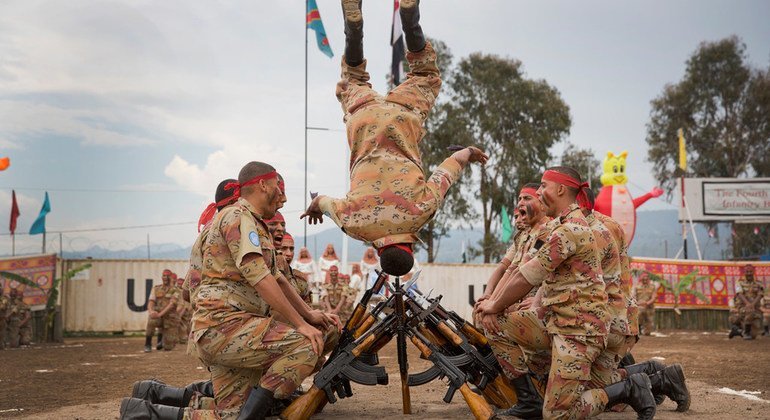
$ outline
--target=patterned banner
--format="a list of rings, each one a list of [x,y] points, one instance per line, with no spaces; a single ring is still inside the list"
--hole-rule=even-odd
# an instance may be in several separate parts
[[[695,288],[707,297],[708,301],[704,302],[691,294],[683,294],[679,296],[679,308],[708,309],[728,309],[735,292],[735,286],[742,277],[743,267],[751,263],[755,268],[755,279],[764,285],[766,292],[770,286],[770,262],[732,262],[662,259],[634,258],[631,264],[632,270],[645,270],[662,277],[675,285],[679,278],[697,270],[698,276],[707,278],[697,283]],[[657,307],[673,307],[674,296],[661,285],[658,289]],[[639,280],[634,276],[634,285]]]
[[[3,279],[2,287],[6,296],[8,296],[10,290],[15,289],[22,290],[24,294],[24,302],[32,307],[46,304],[48,292],[52,286],[56,267],[56,254],[41,255],[22,257],[14,257],[0,260],[0,271],[8,271],[22,276],[36,283],[40,288],[30,287],[19,283],[13,280]]]

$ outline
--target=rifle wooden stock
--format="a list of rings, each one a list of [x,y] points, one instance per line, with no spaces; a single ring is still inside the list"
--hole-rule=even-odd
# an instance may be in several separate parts
[[[329,402],[327,396],[324,391],[313,385],[309,391],[294,401],[281,413],[280,418],[286,420],[306,420]],[[350,352],[357,358],[363,352],[369,351],[373,344],[382,338],[382,336],[389,337],[388,333],[378,337],[374,334],[370,334]]]
[[[467,322],[466,321],[460,330],[468,337],[468,341],[472,344],[480,346],[486,346],[489,342],[485,335],[477,329]]]
[[[495,413],[492,408],[482,396],[475,393],[471,390],[467,384],[463,384],[459,389],[462,395],[474,416],[478,420],[487,420],[495,418]]]
[[[284,420],[307,420],[328,402],[325,392],[314,385],[308,391],[297,399],[291,404],[281,413],[280,418]]]
[[[436,334],[430,329],[422,325],[418,325],[418,331],[431,341],[431,342],[440,347],[446,346],[448,342],[440,334]]]
[[[515,391],[505,376],[501,373],[492,382],[488,384],[486,388],[497,395],[500,399],[500,405],[496,404],[499,408],[508,408],[516,404],[518,400],[517,395]]]
[[[352,335],[354,339],[358,338],[368,331],[371,326],[375,323],[376,320],[377,319],[368,312],[364,318],[356,328]]]
[[[462,395],[469,407],[472,413],[477,420],[488,420],[495,417],[495,413],[491,407],[483,397],[473,392],[465,382],[459,389]],[[431,356],[432,352],[428,346],[423,343],[420,339],[415,336],[411,336],[410,339],[412,342],[426,358]]]
[[[361,321],[361,319],[366,313],[365,306],[359,303],[354,310],[348,321],[345,326],[351,331],[357,328]]]

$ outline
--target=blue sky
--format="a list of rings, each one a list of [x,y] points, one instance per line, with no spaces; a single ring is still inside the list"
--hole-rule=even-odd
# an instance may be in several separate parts
[[[292,233],[301,235],[302,225],[298,219],[303,201],[304,1],[256,2],[252,1],[194,2],[170,1],[12,1],[4,1],[0,18],[0,155],[11,156],[12,166],[0,175],[0,220],[8,220],[11,188],[16,188],[21,208],[19,232],[27,231],[41,206],[44,189],[49,191],[53,210],[48,219],[48,231],[188,222],[196,220],[220,179],[234,176],[249,159],[272,162],[286,177],[289,199],[284,210]],[[479,50],[520,59],[529,78],[545,79],[559,90],[572,111],[573,125],[569,141],[597,152],[628,150],[631,191],[638,194],[654,186],[644,140],[650,102],[666,84],[681,80],[685,61],[701,41],[714,41],[734,34],[743,38],[752,64],[766,68],[770,59],[770,3],[763,1],[722,1],[544,2],[424,0],[422,4],[425,33],[447,43],[457,59]],[[309,125],[332,128],[333,132],[309,132],[309,189],[339,196],[345,194],[347,154],[340,109],[333,95],[344,41],[338,1],[317,0],[335,56],[330,60],[317,50],[312,32],[309,47]],[[64,234],[64,250],[80,250],[94,244],[121,250],[145,243],[148,232],[152,241],[190,245],[195,237],[194,223],[160,228]],[[374,86],[384,92],[390,57],[391,1],[368,1],[364,3],[365,49]],[[40,248],[40,239],[20,236],[16,239],[19,251],[33,252]],[[10,250],[9,236],[0,236],[0,253]],[[675,208],[671,204],[649,202],[647,209]],[[309,234],[333,226],[309,227]]]

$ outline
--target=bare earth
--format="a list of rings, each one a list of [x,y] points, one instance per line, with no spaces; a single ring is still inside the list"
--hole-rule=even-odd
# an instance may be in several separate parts
[[[171,352],[142,353],[143,338],[119,338],[69,339],[62,345],[33,346],[29,348],[0,351],[0,416],[33,419],[117,419],[120,399],[129,394],[133,381],[154,377],[175,385],[183,385],[196,380],[206,379],[207,373],[195,358],[185,355],[184,345]],[[656,357],[665,363],[679,362],[684,365],[693,401],[690,412],[684,414],[674,412],[675,404],[668,400],[658,408],[657,419],[770,419],[770,338],[762,337],[754,341],[745,341],[739,338],[728,340],[725,333],[710,333],[670,331],[662,333],[666,337],[644,337],[633,352],[638,361]],[[354,396],[326,407],[318,419],[363,417],[370,418],[410,418],[401,414],[400,384],[394,346],[391,342],[379,355],[390,376],[390,385],[374,387],[354,386]],[[466,419],[472,417],[460,394],[448,405],[441,400],[447,388],[443,382],[438,381],[411,389],[413,418],[448,419]],[[755,396],[764,401],[751,401],[741,396],[727,395],[717,391],[721,387],[758,392]],[[410,348],[410,371],[416,372],[427,368],[427,362],[419,359],[415,350]],[[623,413],[602,414],[600,419],[634,419],[634,412],[627,411]]]

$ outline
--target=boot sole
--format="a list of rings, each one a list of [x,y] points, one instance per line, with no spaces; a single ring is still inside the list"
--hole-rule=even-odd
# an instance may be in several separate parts
[[[683,385],[686,391],[686,399],[680,403],[680,400],[674,400],[677,404],[676,412],[685,412],[689,410],[691,400],[689,390],[686,385],[686,380],[684,372],[680,364],[673,365],[676,375]]]

